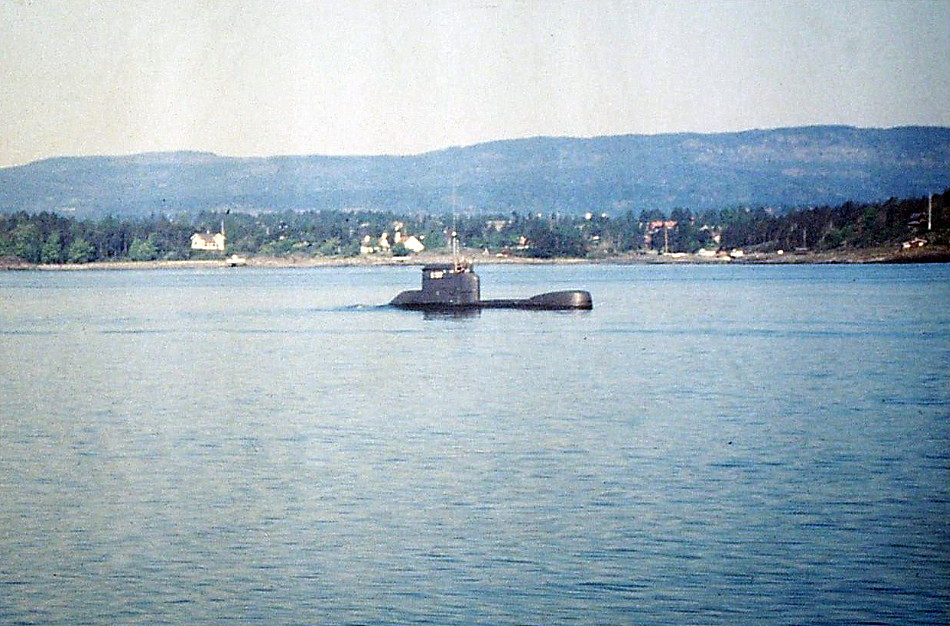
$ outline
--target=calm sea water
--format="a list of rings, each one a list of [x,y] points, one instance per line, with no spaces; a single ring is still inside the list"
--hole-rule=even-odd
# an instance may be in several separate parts
[[[472,317],[432,316],[377,307],[420,281],[417,268],[356,268],[0,273],[0,623],[535,624],[947,624],[950,617],[950,266],[481,266],[483,297],[517,297],[560,288],[589,288],[596,304],[592,312],[485,311]]]

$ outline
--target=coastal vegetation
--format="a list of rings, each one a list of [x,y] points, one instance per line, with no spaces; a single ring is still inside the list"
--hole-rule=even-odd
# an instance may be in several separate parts
[[[228,254],[275,257],[354,257],[365,254],[406,256],[412,254],[400,243],[384,248],[366,246],[398,231],[418,237],[428,251],[445,251],[454,229],[465,246],[493,254],[531,258],[605,258],[637,252],[691,253],[739,249],[764,252],[857,250],[885,246],[898,246],[911,240],[944,246],[950,245],[950,210],[946,207],[949,189],[942,194],[872,203],[847,202],[843,204],[779,211],[763,207],[694,212],[689,209],[626,211],[615,215],[591,210],[583,215],[564,215],[557,212],[494,212],[436,215],[423,212],[404,214],[387,211],[280,211],[249,213],[228,210],[122,219],[114,217],[80,219],[51,212],[18,212],[0,216],[0,258],[34,264],[53,264],[119,260],[144,261],[219,258],[220,253],[191,250],[190,239],[192,233],[226,231]]]

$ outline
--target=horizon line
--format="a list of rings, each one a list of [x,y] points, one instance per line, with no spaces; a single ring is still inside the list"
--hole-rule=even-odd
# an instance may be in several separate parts
[[[535,135],[478,141],[466,144],[458,144],[414,152],[399,153],[391,152],[367,153],[341,153],[333,154],[316,152],[304,153],[284,153],[235,155],[223,154],[210,150],[187,148],[111,153],[65,154],[44,157],[24,162],[0,166],[0,170],[23,167],[48,161],[64,159],[129,158],[181,154],[202,155],[225,159],[242,160],[260,160],[286,158],[320,157],[327,158],[409,158],[453,150],[466,149],[491,144],[547,139],[590,140],[625,137],[717,136],[764,132],[774,132],[820,128],[888,131],[919,128],[924,129],[950,130],[950,126],[938,124],[908,124],[889,126],[858,126],[850,124],[817,123],[804,125],[750,128],[741,130],[704,132],[690,131],[674,131],[650,133],[621,133],[597,135]]]

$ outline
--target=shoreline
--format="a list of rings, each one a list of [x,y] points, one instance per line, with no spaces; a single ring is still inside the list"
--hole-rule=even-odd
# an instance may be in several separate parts
[[[739,258],[707,257],[691,254],[666,255],[651,253],[633,253],[595,258],[562,258],[544,259],[495,255],[489,255],[469,250],[462,256],[478,265],[573,265],[582,264],[605,265],[718,265],[729,264],[752,265],[809,264],[892,264],[915,263],[950,263],[950,246],[928,246],[909,250],[887,248],[818,252],[766,253],[750,252]],[[137,261],[122,260],[69,264],[33,264],[13,259],[0,259],[0,270],[41,271],[141,270],[183,269],[303,268],[332,267],[383,267],[416,266],[452,262],[452,255],[425,253],[404,257],[248,257],[246,265],[230,268],[225,259],[204,259]]]

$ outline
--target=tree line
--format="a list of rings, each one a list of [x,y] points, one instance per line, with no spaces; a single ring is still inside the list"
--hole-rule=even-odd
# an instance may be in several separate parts
[[[0,257],[14,258],[31,263],[79,263],[115,260],[177,260],[215,256],[189,247],[192,233],[226,231],[228,253],[267,256],[357,256],[364,241],[376,242],[382,235],[398,231],[418,237],[431,252],[445,250],[454,231],[464,246],[499,253],[530,257],[599,257],[647,250],[694,253],[702,249],[735,248],[764,251],[805,249],[828,250],[895,245],[919,235],[936,244],[950,245],[950,215],[946,203],[949,190],[929,198],[892,199],[878,203],[845,203],[835,207],[821,206],[780,213],[764,208],[734,208],[694,213],[688,209],[675,209],[668,214],[653,209],[616,215],[588,213],[582,216],[547,213],[479,213],[459,215],[401,214],[390,212],[360,211],[261,212],[213,211],[122,220],[110,216],[99,220],[80,219],[49,212],[34,214],[21,212],[0,216]],[[408,254],[396,244],[386,254]]]

